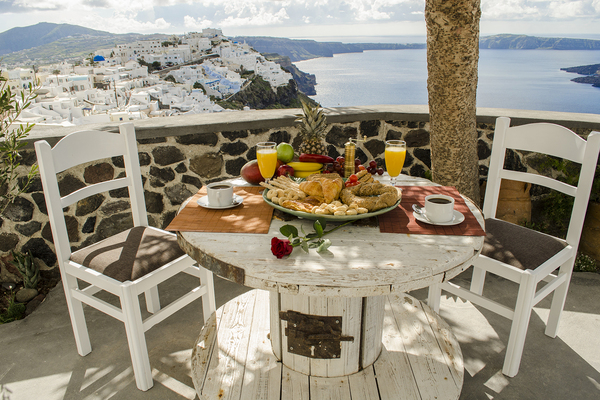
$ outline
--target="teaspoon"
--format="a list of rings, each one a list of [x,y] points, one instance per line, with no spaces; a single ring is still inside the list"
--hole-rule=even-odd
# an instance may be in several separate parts
[[[429,221],[429,219],[426,215],[424,211],[419,205],[415,204],[413,204],[412,207],[414,211],[428,221]]]

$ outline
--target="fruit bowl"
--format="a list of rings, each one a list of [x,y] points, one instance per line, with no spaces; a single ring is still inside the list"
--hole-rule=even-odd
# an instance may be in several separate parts
[[[339,216],[331,215],[315,214],[292,210],[274,203],[267,199],[267,194],[269,189],[265,189],[262,194],[265,202],[274,208],[297,217],[312,220],[324,220],[334,222],[341,222],[357,220],[367,218],[384,214],[396,208],[400,204],[401,200],[400,198],[393,206],[385,208],[372,212],[354,215],[347,215]]]

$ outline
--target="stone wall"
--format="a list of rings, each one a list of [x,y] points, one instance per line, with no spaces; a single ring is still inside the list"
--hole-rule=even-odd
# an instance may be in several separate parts
[[[262,110],[264,111],[233,112],[141,121],[135,123],[148,214],[151,225],[164,228],[171,221],[182,202],[205,184],[237,176],[245,162],[255,159],[255,144],[262,141],[290,142],[296,149],[299,143],[298,130],[294,125],[294,113],[300,110]],[[415,176],[426,176],[431,166],[427,106],[378,106],[329,109],[327,117],[330,125],[326,135],[329,156],[335,157],[344,153],[344,145],[350,137],[366,136],[366,142],[357,148],[357,156],[364,162],[375,159],[380,166],[384,165],[384,141],[390,139],[406,140],[408,151],[403,173]],[[9,265],[10,250],[31,251],[43,270],[53,269],[57,266],[40,178],[0,217],[0,281],[18,280],[13,267]],[[66,210],[68,231],[74,249],[96,242],[131,225],[130,207],[126,190],[115,190],[80,202]],[[600,130],[600,116],[506,110],[480,110],[478,120],[480,171],[481,181],[486,179],[496,116],[513,116],[513,124],[540,121],[556,122],[569,127],[585,137],[592,129]],[[124,174],[123,159],[118,157],[108,160],[99,160],[64,172],[59,176],[61,192],[64,195],[84,186]],[[36,140],[44,139],[53,144],[63,136],[78,129],[74,127],[39,127],[35,127],[29,139],[28,149],[24,153],[23,165],[31,165],[37,160],[31,144]],[[519,169],[530,169],[528,155],[511,153],[508,158],[513,167]],[[89,126],[85,128],[118,131],[118,124]]]

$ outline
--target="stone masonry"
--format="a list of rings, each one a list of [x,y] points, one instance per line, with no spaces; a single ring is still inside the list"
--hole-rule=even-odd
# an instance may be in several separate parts
[[[172,220],[182,203],[205,184],[238,176],[243,165],[256,158],[255,146],[260,141],[289,142],[297,149],[299,143],[298,128],[294,126],[294,114],[300,110],[275,110],[212,114],[205,116],[177,117],[166,119],[136,122],[139,156],[144,186],[146,204],[150,225],[163,228]],[[350,113],[345,109],[328,109],[327,153],[334,158],[344,154],[344,144],[351,138],[366,136],[366,141],[357,148],[357,156],[363,163],[375,159],[379,166],[384,166],[384,141],[390,139],[402,139],[406,141],[408,150],[403,173],[414,176],[430,177],[431,155],[429,144],[429,125],[426,107],[408,111],[402,110],[416,106],[378,106],[376,110],[371,107],[355,107]],[[11,250],[30,251],[43,270],[56,269],[57,263],[40,178],[0,216],[0,281],[17,281],[21,278],[8,261]],[[68,233],[74,250],[105,238],[132,225],[128,195],[126,189],[112,191],[85,199],[66,209]],[[87,185],[124,175],[123,158],[117,157],[79,166],[62,173],[59,178],[61,194],[65,195]],[[478,116],[480,179],[485,180],[491,152],[495,114]],[[47,139],[52,145],[61,137],[78,129],[66,128],[49,130],[36,127],[30,137],[28,149],[24,153],[23,165],[29,166],[37,161],[31,143],[36,140]],[[508,154],[507,161],[515,169],[532,169],[536,159],[529,160],[530,154]],[[585,136],[593,129],[600,130],[600,119],[585,123],[557,121]],[[519,116],[512,121],[533,122],[536,118]],[[85,128],[118,130],[117,124],[106,126]],[[203,118],[204,122],[198,122],[195,117]]]

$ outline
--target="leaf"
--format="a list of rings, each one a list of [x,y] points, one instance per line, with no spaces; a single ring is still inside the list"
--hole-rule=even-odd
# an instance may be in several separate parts
[[[298,232],[297,228],[292,225],[288,225],[290,224],[286,225],[285,225],[280,228],[280,231],[284,236],[289,237],[298,237]]]
[[[318,237],[322,237],[323,235],[324,228],[319,220],[318,219],[314,221],[313,227],[314,229],[318,236]]]
[[[331,245],[332,244],[330,240],[328,239],[324,239],[320,245],[317,250],[317,252],[321,252],[327,250]]]
[[[309,249],[308,242],[304,241],[301,245],[302,250],[304,250],[307,254],[309,251]]]

